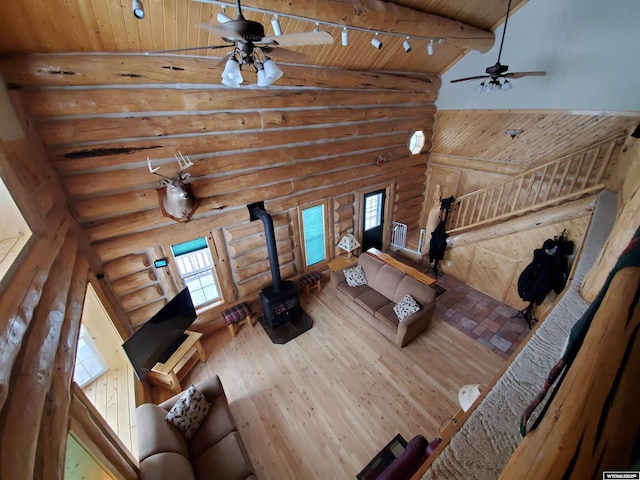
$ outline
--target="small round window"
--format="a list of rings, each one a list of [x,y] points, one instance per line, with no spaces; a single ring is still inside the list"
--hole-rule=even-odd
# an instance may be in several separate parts
[[[421,153],[424,149],[426,142],[426,138],[424,133],[421,129],[413,133],[410,138],[408,143],[408,147],[411,153],[415,155]]]

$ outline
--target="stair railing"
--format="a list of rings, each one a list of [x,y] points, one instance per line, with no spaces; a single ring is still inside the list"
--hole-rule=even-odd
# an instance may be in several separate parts
[[[611,159],[623,143],[627,133],[622,133],[529,170],[500,183],[459,197],[454,204],[447,226],[447,233],[459,233],[478,226],[522,215],[526,213],[572,200],[604,189],[603,177]]]

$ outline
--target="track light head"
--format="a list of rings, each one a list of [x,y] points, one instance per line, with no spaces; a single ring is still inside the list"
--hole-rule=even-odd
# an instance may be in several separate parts
[[[407,36],[404,42],[403,43],[403,47],[405,51],[405,52],[409,53],[411,50],[411,46],[409,42],[409,38],[411,38]]]
[[[378,33],[375,33],[375,36],[372,38],[371,43],[372,46],[377,49],[381,49],[383,45],[381,41],[378,38]]]
[[[433,40],[430,40],[427,46],[428,55],[432,56],[434,53],[434,45]]]
[[[282,34],[281,25],[280,27],[279,18],[277,14],[276,14],[271,21],[272,26],[275,36],[281,36]]]
[[[342,46],[347,46],[348,44],[348,31],[346,27],[344,27],[341,34],[341,38]]]
[[[145,14],[143,4],[141,0],[132,0],[132,11],[135,17],[140,20],[144,18]]]

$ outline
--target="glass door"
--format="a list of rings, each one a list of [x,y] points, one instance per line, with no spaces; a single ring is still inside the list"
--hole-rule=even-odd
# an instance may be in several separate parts
[[[385,189],[367,193],[364,196],[363,221],[363,240],[362,242],[363,252],[372,247],[382,250],[382,245],[384,221],[384,209],[386,196]]]

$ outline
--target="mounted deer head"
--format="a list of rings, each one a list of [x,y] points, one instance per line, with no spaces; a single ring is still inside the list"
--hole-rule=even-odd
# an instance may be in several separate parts
[[[179,152],[180,156],[174,155],[179,165],[179,169],[173,177],[168,177],[155,172],[161,167],[152,168],[151,159],[147,159],[149,171],[153,174],[162,177],[161,185],[164,187],[164,194],[162,202],[163,213],[177,221],[183,222],[187,222],[197,206],[185,183],[191,174],[184,173],[186,169],[193,165],[189,158],[184,156]]]

